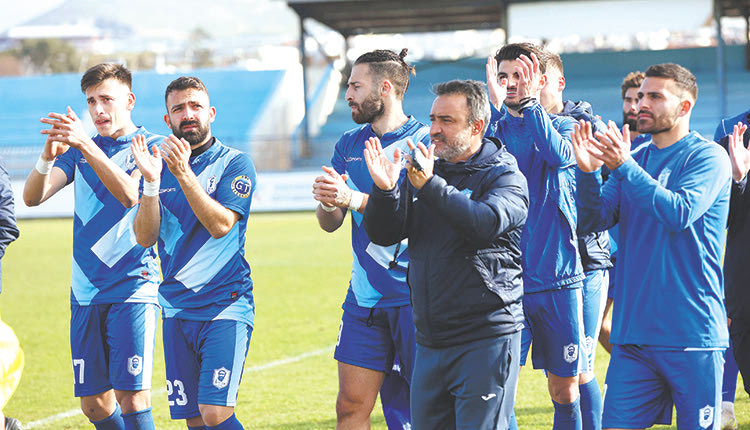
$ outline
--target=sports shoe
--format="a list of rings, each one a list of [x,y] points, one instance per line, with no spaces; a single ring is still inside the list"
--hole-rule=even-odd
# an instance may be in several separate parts
[[[5,417],[5,430],[22,430],[23,428],[20,421],[17,419],[9,417]]]
[[[732,408],[727,407],[727,405],[722,406],[721,423],[721,430],[737,430],[738,426],[734,412]]]

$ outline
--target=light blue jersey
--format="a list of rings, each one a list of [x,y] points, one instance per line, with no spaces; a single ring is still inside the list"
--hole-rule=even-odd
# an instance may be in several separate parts
[[[256,172],[251,158],[246,154],[227,147],[217,140],[204,152],[190,158],[190,166],[206,193],[223,206],[239,214],[241,218],[226,235],[218,239],[212,238],[207,229],[200,223],[174,175],[163,164],[160,192],[161,222],[158,246],[164,280],[159,289],[159,301],[163,308],[163,317],[198,321],[231,320],[243,322],[252,326],[254,319],[254,306],[250,268],[244,257],[246,228],[252,196],[256,183]]]
[[[618,222],[620,239],[615,278],[614,304],[611,340],[612,344],[629,344],[668,348],[724,348],[728,347],[727,318],[723,303],[723,282],[721,261],[729,206],[731,169],[726,151],[718,145],[705,139],[694,131],[662,150],[653,145],[642,147],[612,173],[602,189],[599,173],[577,172],[579,215],[579,227],[586,231],[599,231]]]
[[[58,157],[54,165],[63,170],[67,177],[67,184],[74,182],[75,201],[74,212],[74,233],[71,290],[71,301],[73,305],[85,306],[93,304],[131,303],[157,303],[157,292],[159,272],[155,259],[156,255],[153,247],[145,249],[137,244],[132,225],[137,208],[125,208],[105,186],[79,150],[72,148]],[[135,133],[123,136],[115,140],[97,135],[93,137],[94,142],[112,161],[129,174],[137,168],[130,148],[132,137],[137,134],[146,136],[149,149],[164,137],[147,132],[142,126]]]
[[[371,243],[362,224],[362,214],[352,210],[352,241],[353,263],[351,281],[344,306],[347,310],[347,304],[352,304],[367,308],[401,306],[410,304],[410,295],[406,280],[406,273],[408,262],[407,239],[393,246],[383,247]],[[347,185],[352,189],[369,195],[373,182],[363,157],[365,142],[371,137],[377,137],[369,123],[344,133],[336,145],[332,161],[333,168],[340,174],[348,174]],[[396,148],[408,153],[407,139],[411,139],[415,144],[421,141],[425,146],[429,145],[429,128],[410,116],[406,123],[399,128],[380,137],[380,141],[386,155],[391,161]],[[404,170],[399,182],[405,178]]]

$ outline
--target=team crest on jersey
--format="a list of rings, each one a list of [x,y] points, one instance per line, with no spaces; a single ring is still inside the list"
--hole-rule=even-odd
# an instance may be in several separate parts
[[[127,369],[129,373],[135,376],[139,375],[143,369],[143,357],[136,355],[128,358]]]
[[[578,357],[578,345],[573,343],[563,346],[563,357],[565,361],[569,363],[573,363]]]
[[[707,405],[705,407],[699,410],[699,423],[702,428],[706,429],[713,424],[714,420],[714,407]]]
[[[216,191],[217,183],[217,177],[213,174],[208,180],[206,188],[206,193],[210,195],[211,194]]]
[[[231,371],[223,367],[214,370],[213,379],[213,385],[218,389],[222,389],[228,386],[230,379]]]
[[[131,171],[137,167],[136,164],[134,157],[132,153],[130,153],[127,157],[125,164],[124,169],[127,173]]]
[[[237,177],[232,181],[231,188],[234,193],[238,196],[242,198],[246,198],[250,195],[252,188],[252,184],[249,178],[245,174]]]

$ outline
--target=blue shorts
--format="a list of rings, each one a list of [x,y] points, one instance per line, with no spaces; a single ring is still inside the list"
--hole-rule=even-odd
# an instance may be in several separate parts
[[[522,329],[521,334],[520,358],[519,362],[521,367],[526,365],[528,353],[531,347],[532,342],[532,338],[531,331],[527,323],[525,323],[525,327]]]
[[[520,332],[479,340],[454,346],[436,349],[418,345],[416,365],[414,370],[411,401],[412,409],[412,425],[414,429],[507,429],[513,409],[515,394],[519,371]]]
[[[672,405],[677,409],[677,428],[706,429],[720,429],[723,364],[723,350],[694,350],[688,351],[630,345],[614,345],[604,387],[603,428],[648,428],[655,424],[671,424]]]
[[[151,389],[157,319],[159,306],[154,304],[142,303],[121,303],[81,306],[71,304],[70,340],[74,380],[74,392],[76,397],[91,396],[113,389],[138,391]]]
[[[415,330],[412,318],[412,310],[411,305],[397,307],[375,308],[366,308],[349,304],[343,313],[334,358],[340,362],[373,370],[389,373],[393,368],[395,356],[397,357],[402,377],[409,383],[414,365],[415,349]]]
[[[185,419],[200,416],[199,404],[235,407],[238,391],[253,329],[249,324],[232,320],[198,321],[185,320],[174,318],[165,318],[163,322],[163,337],[167,385],[168,402],[172,419]]]
[[[609,273],[607,269],[586,271],[586,277],[583,283],[583,328],[584,328],[587,364],[588,369],[593,371],[594,367],[598,338],[604,309],[607,298],[606,290],[608,286],[609,278]]]
[[[583,328],[582,289],[579,282],[579,288],[567,288],[545,291],[537,293],[525,294],[523,302],[525,316],[530,328],[533,339],[532,354],[532,361],[534,369],[543,369],[559,377],[570,377],[589,371],[587,358],[585,353],[586,349],[585,334]]]

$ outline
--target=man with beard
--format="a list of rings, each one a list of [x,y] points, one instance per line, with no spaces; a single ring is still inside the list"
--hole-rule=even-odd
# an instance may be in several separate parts
[[[135,235],[141,246],[151,246],[158,242],[163,279],[158,291],[163,310],[163,337],[169,405],[172,419],[185,419],[189,429],[234,430],[243,428],[234,414],[238,390],[254,322],[254,304],[249,266],[244,257],[246,227],[256,176],[252,161],[248,155],[225,146],[211,134],[210,124],[215,118],[215,108],[210,106],[208,92],[204,84],[196,77],[181,77],[169,83],[165,95],[167,110],[164,120],[173,132],[151,155],[140,138],[133,143],[132,152],[144,179],[143,196],[134,220]]]
[[[526,181],[513,158],[498,139],[483,138],[490,116],[487,95],[482,82],[457,80],[435,85],[435,96],[430,115],[431,148],[418,142],[416,150],[426,157],[417,166],[412,158],[406,168],[408,180],[399,185],[403,157],[397,148],[388,155],[376,138],[368,141],[364,156],[374,182],[363,223],[373,242],[387,246],[408,238],[410,242],[409,284],[411,288],[417,346],[411,398],[413,428],[418,429],[453,429],[504,430],[508,428],[519,370],[520,329],[522,325],[521,235],[529,203]]]
[[[138,174],[129,149],[132,139],[138,138],[150,147],[163,138],[134,125],[130,115],[135,103],[135,95],[131,92],[132,76],[128,69],[116,63],[102,63],[87,70],[81,78],[81,88],[86,96],[89,112],[98,134],[90,138],[80,120],[69,106],[66,113],[52,113],[41,121],[51,127],[41,131],[47,138],[38,162],[27,178],[23,195],[27,206],[39,205],[74,181],[75,193],[70,339],[76,398],[80,397],[81,409],[98,430],[129,429],[153,429],[150,390],[158,308],[157,301],[158,271],[155,248],[138,246],[133,238],[132,223],[139,192]]]
[[[656,424],[670,424],[672,408],[677,407],[677,428],[719,428],[724,349],[729,345],[723,297],[721,258],[724,245],[724,231],[729,208],[731,168],[729,158],[720,146],[690,131],[690,115],[697,97],[697,83],[692,73],[679,65],[668,63],[649,67],[638,93],[638,131],[650,134],[650,144],[641,151],[631,153],[628,126],[621,133],[612,121],[607,132],[592,135],[590,123],[581,122],[573,136],[573,144],[579,168],[577,172],[579,227],[585,231],[599,231],[619,223],[620,239],[615,283],[612,334],[613,352],[606,377],[603,428],[646,428]],[[613,172],[602,187],[600,173],[603,164]]]
[[[325,174],[316,178],[313,187],[314,198],[320,202],[316,215],[321,228],[332,233],[342,225],[347,209],[351,209],[351,227],[353,262],[352,275],[344,305],[338,340],[334,356],[338,362],[339,386],[336,408],[338,429],[369,429],[369,417],[380,389],[386,419],[390,428],[403,428],[409,424],[408,384],[411,380],[415,345],[409,290],[406,280],[408,261],[407,240],[383,248],[371,243],[362,225],[362,216],[368,201],[367,193],[373,184],[363,157],[366,142],[377,138],[392,154],[394,149],[408,151],[407,138],[429,144],[429,128],[403,112],[402,103],[413,69],[404,60],[407,49],[398,54],[387,50],[377,50],[363,54],[354,62],[345,97],[351,107],[352,117],[360,126],[345,133],[336,144],[331,167],[323,166]],[[395,356],[402,376],[393,372]]]
[[[554,429],[580,429],[582,421],[579,396],[579,374],[589,371],[582,317],[582,288],[585,277],[579,255],[576,231],[575,184],[575,161],[569,137],[575,123],[570,117],[550,116],[539,102],[540,90],[545,81],[546,65],[542,60],[544,51],[531,43],[506,44],[492,57],[488,57],[487,80],[493,110],[488,135],[499,137],[518,161],[519,168],[528,181],[530,207],[521,242],[523,263],[524,311],[533,338],[532,361],[534,369],[544,369],[548,377],[548,388],[554,407]]]

